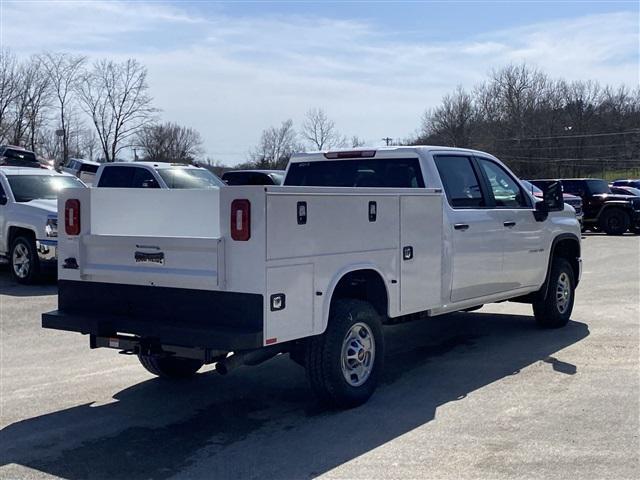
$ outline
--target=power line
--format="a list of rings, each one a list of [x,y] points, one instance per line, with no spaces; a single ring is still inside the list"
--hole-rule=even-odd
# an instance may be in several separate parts
[[[587,138],[609,136],[627,135],[634,134],[640,134],[640,130],[637,129],[624,132],[604,133],[592,133],[588,134],[568,135],[547,136],[531,137],[522,137],[518,138],[516,137],[497,139],[492,139],[495,141],[511,141],[534,140],[554,139],[573,138]]]

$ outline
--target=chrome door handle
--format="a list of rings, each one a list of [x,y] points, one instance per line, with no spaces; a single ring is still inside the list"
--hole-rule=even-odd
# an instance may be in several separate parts
[[[465,231],[465,230],[469,229],[469,225],[467,224],[454,224],[454,229],[457,230]]]
[[[516,224],[516,222],[514,221],[506,221],[508,222],[504,222],[503,225],[508,228],[514,227]]]

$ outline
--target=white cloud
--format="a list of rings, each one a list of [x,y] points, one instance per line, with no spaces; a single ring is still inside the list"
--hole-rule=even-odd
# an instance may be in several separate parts
[[[638,14],[627,12],[580,17],[493,32],[452,42],[391,41],[381,26],[360,21],[296,16],[260,17],[233,17],[212,13],[204,17],[164,4],[105,2],[43,4],[3,2],[2,42],[23,54],[47,48],[72,50],[93,56],[136,57],[148,67],[152,92],[165,117],[201,130],[209,153],[219,160],[235,162],[243,160],[263,128],[290,117],[299,124],[308,107],[323,106],[345,134],[356,134],[376,145],[383,136],[405,137],[418,126],[421,113],[458,84],[468,87],[483,79],[488,71],[511,62],[527,62],[555,76],[571,79],[595,79],[605,83],[636,85],[638,81]]]

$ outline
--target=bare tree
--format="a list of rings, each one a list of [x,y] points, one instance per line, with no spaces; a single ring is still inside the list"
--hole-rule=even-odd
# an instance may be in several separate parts
[[[255,167],[262,168],[269,168],[282,169],[286,167],[290,158],[295,151],[304,149],[296,142],[297,135],[293,127],[293,120],[289,119],[282,122],[281,127],[271,127],[263,131],[261,138],[260,143],[250,155],[251,162]]]
[[[129,59],[122,63],[117,63],[107,60],[96,61],[91,71],[83,76],[78,91],[81,105],[83,109],[90,117],[96,130],[104,155],[105,161],[114,161],[121,150],[129,146],[134,137],[141,128],[152,119],[157,110],[152,105],[152,99],[148,93],[147,74],[146,68],[133,59]]]
[[[436,137],[441,138],[443,143],[451,146],[464,147],[469,146],[471,141],[470,133],[472,120],[475,114],[473,103],[471,95],[459,86],[454,93],[443,98],[442,105],[431,111],[426,111],[423,117],[422,134],[425,137]]]
[[[302,137],[310,143],[312,147],[318,150],[345,147],[348,143],[346,138],[337,131],[334,121],[330,120],[322,108],[312,108],[306,114],[301,133]]]
[[[17,62],[15,57],[11,51],[7,48],[2,47],[0,50],[0,141],[3,142],[8,140],[9,133],[13,122],[10,117],[10,109],[14,103],[18,95],[17,66]]]
[[[350,143],[352,148],[356,148],[364,146],[366,142],[362,139],[356,135],[352,135]]]
[[[19,66],[17,75],[19,87],[14,100],[12,133],[11,134],[11,142],[17,145],[25,145],[35,151],[37,144],[37,130],[42,127],[45,121],[44,110],[50,106],[51,97],[50,80],[39,58],[34,56]]]
[[[181,126],[175,123],[168,123],[144,126],[137,134],[136,146],[140,147],[143,151],[144,160],[157,161],[167,161],[174,162],[193,163],[197,157],[202,154],[202,139],[199,133],[194,129]]]
[[[68,126],[69,120],[73,113],[75,102],[74,94],[86,60],[84,56],[76,56],[65,53],[56,53],[48,52],[42,55],[41,59],[49,77],[59,110],[59,126],[62,133],[61,139],[62,147],[62,161],[66,162],[69,156],[69,135]]]

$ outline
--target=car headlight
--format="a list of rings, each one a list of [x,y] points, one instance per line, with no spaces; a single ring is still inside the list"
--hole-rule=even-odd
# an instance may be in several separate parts
[[[48,218],[47,221],[45,228],[45,233],[47,237],[58,237],[57,218]]]

